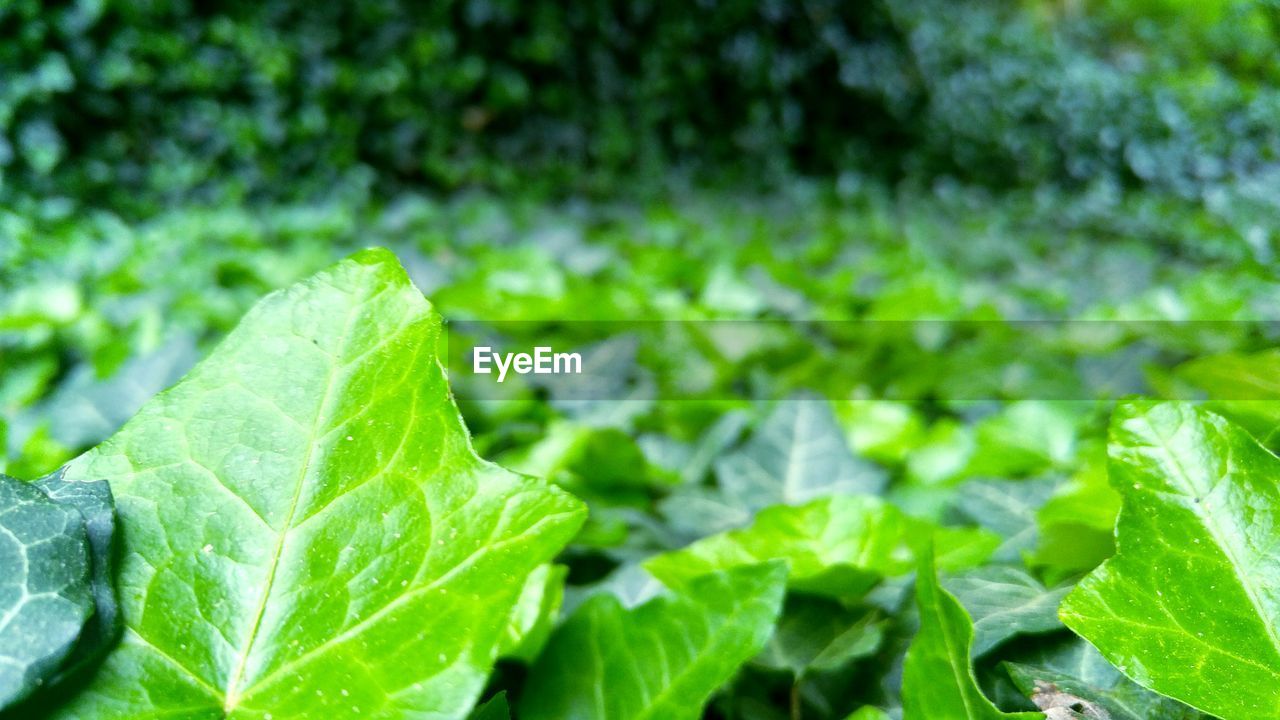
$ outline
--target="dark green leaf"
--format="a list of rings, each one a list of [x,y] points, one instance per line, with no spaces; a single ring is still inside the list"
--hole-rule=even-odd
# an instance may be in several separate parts
[[[475,709],[469,717],[469,720],[510,720],[511,716],[507,698],[504,690]]]
[[[1000,535],[1004,539],[993,556],[996,561],[1020,562],[1024,553],[1034,548],[1037,534],[1036,512],[1053,491],[1055,482],[1049,479],[1019,481],[973,480],[961,486],[954,501],[957,510],[967,519]]]
[[[74,506],[53,501],[34,485],[0,474],[0,709],[10,706],[41,687],[58,673],[75,649],[78,638],[94,610],[92,554],[83,518]]]
[[[856,659],[869,656],[877,650],[883,637],[883,620],[873,612],[851,610],[831,601],[795,594],[788,599],[774,633],[763,651],[752,661],[759,666],[788,671],[798,678],[812,671],[824,672],[837,669]]]
[[[64,478],[65,470],[60,470],[34,483],[53,501],[76,508],[83,518],[91,559],[91,591],[94,603],[94,614],[81,635],[75,651],[54,682],[75,673],[80,668],[96,660],[117,641],[121,627],[115,584],[115,571],[116,537],[114,503],[108,483],[103,480],[69,481]]]
[[[1072,696],[1106,712],[1108,720],[1197,720],[1206,717],[1188,706],[1145,689],[1128,679],[1100,655],[1095,648],[1078,637],[1041,646],[1018,662],[1002,663],[1018,688],[1030,698],[1040,692],[1042,702],[1049,702],[1046,692],[1057,692]],[[1058,697],[1060,707],[1066,698]]]
[[[987,566],[970,570],[945,580],[943,585],[961,604],[973,618],[974,636],[972,652],[974,657],[980,657],[998,645],[1017,635],[1052,632],[1063,627],[1057,616],[1058,605],[1070,588],[1048,590],[1032,576],[1020,569],[1002,566]]]

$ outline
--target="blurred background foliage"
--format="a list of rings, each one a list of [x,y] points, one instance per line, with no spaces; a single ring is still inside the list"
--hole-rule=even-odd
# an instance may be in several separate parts
[[[0,164],[7,198],[50,197],[144,213],[175,200],[297,199],[348,185],[385,192],[410,186],[449,190],[465,186],[606,194],[666,183],[674,170],[703,182],[777,184],[794,174],[923,182],[944,176],[997,189],[1106,184],[1168,193],[1179,198],[1268,201],[1276,178],[1280,92],[1274,55],[1280,14],[1274,3],[1251,0],[1149,0],[1026,2],[701,0],[689,3],[366,0],[358,3],[252,2],[7,0],[1,7]]]
[[[907,318],[1274,321],[1280,311],[1280,4],[1266,0],[999,0],[965,3],[942,0],[494,1],[224,2],[141,0],[0,0],[0,471],[35,478],[103,439],[221,338],[256,299],[369,244],[391,247],[445,318],[532,321],[512,345],[574,343],[562,320],[902,320]],[[1016,337],[985,344],[902,335],[833,374],[830,342],[795,326],[756,357],[738,357],[712,345],[600,348],[617,359],[625,402],[572,404],[527,387],[501,403],[464,402],[463,410],[483,455],[567,485],[590,503],[593,517],[568,554],[569,605],[601,587],[621,594],[649,586],[635,562],[751,516],[721,490],[715,460],[742,447],[772,410],[746,399],[816,389],[833,401],[830,431],[886,479],[885,496],[911,514],[945,524],[980,525],[1007,539],[998,555],[1051,588],[1106,558],[1119,497],[1105,484],[1105,406],[1036,401],[994,375],[1018,349]],[[1120,357],[1152,394],[1274,386],[1276,326],[1171,324],[1154,354],[1124,359],[1124,342],[1076,339],[1063,348],[1085,374]],[[759,661],[716,699],[719,716],[773,718],[800,702],[807,717],[841,717],[864,703],[895,708],[894,671],[915,622],[896,579],[872,603],[892,619],[874,653],[799,679]],[[730,401],[654,402],[644,382],[675,395],[679,376],[645,377],[645,353],[678,365],[685,353],[716,369],[703,383]],[[1019,655],[1016,643],[980,663],[979,674],[1006,709],[1028,703],[992,668]],[[1269,404],[1219,405],[1273,446],[1280,417]],[[943,354],[956,360],[960,375],[922,374],[908,359]],[[988,383],[992,402],[960,402],[954,383]],[[518,691],[522,670],[503,665],[493,686]],[[912,401],[869,401],[891,391]]]

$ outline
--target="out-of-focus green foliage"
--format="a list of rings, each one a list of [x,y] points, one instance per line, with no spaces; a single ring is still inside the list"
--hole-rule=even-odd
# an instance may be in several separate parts
[[[1279,142],[1273,120],[1280,108],[1280,77],[1270,53],[1280,37],[1275,6],[1244,0],[1095,3],[806,0],[797,4],[755,0],[689,4],[475,0],[424,3],[390,0],[315,5],[295,0],[231,3],[13,0],[1,6],[0,164],[4,197],[55,211],[65,201],[148,212],[173,199],[298,198],[426,183],[439,189],[473,185],[632,192],[676,167],[705,177],[778,180],[791,173],[920,180],[946,175],[1002,188],[1045,184],[1138,186],[1255,216],[1273,209]]]
[[[136,224],[105,212],[59,217],[0,215],[16,232],[0,274],[1,409],[12,473],[35,477],[105,437],[154,393],[170,384],[262,294],[295,281],[363,245],[386,245],[402,257],[415,281],[447,317],[516,320],[665,318],[670,320],[940,318],[963,320],[1067,316],[1092,319],[1257,320],[1280,302],[1273,267],[1244,240],[1233,241],[1208,210],[1177,206],[1164,213],[1145,207],[1145,195],[1014,194],[994,199],[980,192],[888,193],[873,185],[852,193],[798,183],[788,195],[744,200],[711,194],[643,204],[546,204],[471,194],[444,201],[410,193],[387,202],[270,205],[255,209],[182,207]],[[984,369],[1004,365],[1011,338],[940,356],[928,338],[887,334],[878,353],[829,355],[801,327],[778,326],[772,352],[741,358],[727,356],[705,337],[680,344],[717,371],[709,378],[686,378],[666,345],[639,348],[641,365],[673,371],[654,379],[670,396],[693,381],[731,398],[743,377],[754,376],[759,396],[782,397],[799,388],[848,399],[891,391],[904,399],[936,398],[955,405],[939,415],[918,404],[900,405],[907,419],[877,420],[889,405],[836,405],[850,448],[925,484],[951,484],[973,474],[1069,471],[1080,444],[1073,424],[1090,420],[1063,406],[1013,406],[1001,414],[965,411],[957,401],[984,384],[999,398],[1002,385]],[[683,417],[635,423],[650,410],[640,401],[609,406],[616,417],[572,409],[577,424],[636,426],[636,440],[686,475],[712,471],[738,434],[696,448],[700,433],[719,416],[687,407]],[[551,476],[594,462],[587,434],[564,449],[577,455],[529,457],[551,410],[509,403],[467,406],[483,447],[522,450],[503,461]],[[1162,339],[1171,360],[1266,347],[1266,339],[1225,321]],[[574,341],[565,325],[528,322],[525,339]],[[1073,365],[1110,350],[1094,339],[1068,339]],[[675,445],[651,433],[658,428],[703,458],[681,467]],[[723,289],[732,285],[753,300],[750,306],[723,303]],[[607,482],[626,483],[636,464],[619,462]],[[1098,371],[1142,374],[1137,359]],[[513,422],[526,414],[536,425]]]
[[[586,500],[591,516],[565,553],[526,584],[497,652],[505,657],[484,696],[506,689],[519,709],[529,668],[554,647],[564,621],[597,594],[633,608],[697,582],[694,562],[649,574],[644,567],[712,549],[710,570],[778,558],[789,561],[786,607],[774,639],[708,696],[714,714],[801,712],[803,717],[841,718],[867,705],[893,712],[902,706],[900,665],[918,623],[904,541],[936,527],[942,582],[974,622],[973,671],[985,695],[1004,713],[1063,698],[1037,690],[1036,678],[1100,704],[1150,694],[1113,677],[1095,678],[1035,655],[1070,638],[1051,612],[1062,592],[1114,552],[1111,539],[1121,498],[1106,478],[1108,402],[1038,398],[1036,388],[1075,395],[1090,377],[1118,378],[1150,394],[1207,392],[1245,398],[1273,360],[1274,330],[1266,321],[1280,297],[1274,266],[1208,209],[1185,204],[1150,206],[1151,193],[1012,192],[1001,195],[946,185],[926,193],[871,184],[853,188],[795,182],[787,194],[755,197],[699,193],[667,201],[553,204],[474,193],[443,199],[408,192],[388,201],[265,204],[249,208],[183,207],[137,223],[106,212],[61,217],[7,216],[24,233],[1,270],[8,289],[0,303],[0,400],[10,474],[36,477],[98,442],[211,348],[256,299],[367,243],[394,247],[416,284],[449,320],[501,320],[505,344],[578,348],[581,326],[564,320],[682,319],[671,334],[624,333],[584,350],[616,371],[619,383],[604,400],[572,402],[543,387],[513,385],[501,402],[477,399],[466,373],[449,373],[475,446],[483,456],[556,482]],[[820,508],[881,507],[896,527],[885,563],[863,555],[847,523],[822,523]],[[759,320],[759,349],[740,354],[717,333],[716,320]],[[1243,401],[1214,406],[1249,420],[1249,433],[1270,438],[1267,406]],[[1026,331],[1020,318],[1091,318],[1056,334]],[[838,345],[852,325],[881,329],[859,352]],[[1011,356],[1028,358],[1027,378],[1007,377]],[[954,319],[936,331],[894,320]],[[1152,703],[1179,717],[1195,714],[1171,699]],[[1150,328],[1121,320],[1181,321]],[[677,400],[686,389],[710,399]]]

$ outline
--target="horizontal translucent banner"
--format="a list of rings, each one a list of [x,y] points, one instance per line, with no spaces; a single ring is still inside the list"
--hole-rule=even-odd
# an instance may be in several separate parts
[[[769,320],[761,321],[447,321],[443,348],[454,393],[462,400],[518,399],[531,393],[565,401],[778,399],[802,390],[833,399],[879,399],[908,401],[1043,400],[1105,400],[1136,393],[1173,399],[1255,401],[1280,400],[1280,347],[1280,322],[1198,321],[807,321]]]

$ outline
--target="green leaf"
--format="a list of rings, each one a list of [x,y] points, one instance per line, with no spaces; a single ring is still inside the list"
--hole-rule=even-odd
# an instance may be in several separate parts
[[[1120,495],[1111,486],[1107,477],[1105,447],[1100,447],[1085,454],[1086,461],[1067,482],[1057,488],[1035,515],[1040,537],[1030,562],[1046,569],[1049,577],[1073,576],[1092,569],[1114,553],[1114,527],[1120,504]]]
[[[787,599],[781,619],[765,648],[752,662],[757,666],[788,671],[798,678],[814,671],[821,672],[837,669],[856,659],[869,656],[878,649],[884,634],[883,620],[873,612],[851,610],[831,601],[796,594]]]
[[[828,402],[814,396],[799,394],[777,404],[749,441],[740,448],[714,461],[716,488],[684,484],[658,505],[662,514],[673,528],[690,539],[739,527],[749,522],[756,511],[777,504],[797,505],[826,496],[878,491],[885,483],[884,473],[873,465],[853,456]],[[712,428],[700,446],[698,457],[704,460],[709,451],[720,452],[726,439],[738,436],[738,417],[731,412]]]
[[[93,598],[94,613],[79,639],[75,650],[58,675],[51,679],[50,683],[56,683],[96,660],[117,641],[121,627],[118,598],[116,594],[114,559],[117,551],[114,502],[108,483],[104,480],[70,481],[64,478],[65,470],[61,469],[35,483],[50,499],[57,503],[74,507],[82,517],[91,558],[90,590]]]
[[[1021,401],[1008,404],[998,413],[978,423],[975,430],[976,450],[966,469],[968,475],[1011,476],[1033,474],[1067,462],[1074,456],[1077,432],[1082,413],[1079,403],[1070,403],[1047,401]]]
[[[1194,359],[1178,367],[1175,372],[1178,377],[1206,392],[1211,401],[1207,406],[1243,426],[1269,447],[1274,441],[1275,432],[1280,426],[1280,382],[1280,348],[1273,348],[1262,352],[1250,354],[1231,353]]]
[[[721,532],[750,523],[753,511],[733,498],[727,496],[717,488],[697,486],[682,486],[658,504],[658,509],[673,529],[688,539],[692,539],[712,533]]]
[[[175,338],[153,352],[129,359],[107,379],[99,379],[94,367],[89,362],[77,366],[48,399],[19,416],[19,421],[34,426],[41,421],[47,422],[50,437],[61,445],[75,449],[89,447],[103,440],[122,425],[153,396],[178,379],[197,359],[194,343],[190,338],[184,336]]]
[[[1109,720],[1195,720],[1206,717],[1188,706],[1145,689],[1128,679],[1100,655],[1095,648],[1077,637],[1067,641],[1039,647],[1021,662],[1002,662],[1016,687],[1044,711],[1054,707],[1067,709],[1075,705],[1081,710],[1093,710],[1093,715],[1083,714],[1085,718],[1105,717]],[[1097,710],[1107,713],[1102,716]]]
[[[687,444],[663,435],[648,435],[640,437],[640,444],[650,462],[679,477],[681,484],[692,486],[703,480],[717,457],[738,440],[748,424],[749,414],[739,410],[731,410],[720,416],[702,435],[696,442]]]
[[[1006,562],[1020,562],[1024,553],[1034,547],[1037,533],[1036,512],[1054,490],[1054,483],[1051,479],[1013,481],[975,480],[967,482],[959,488],[954,502],[956,509],[961,515],[1001,536],[1003,541],[993,556],[996,560]]]
[[[109,477],[125,533],[120,582],[125,635],[89,685],[57,717],[101,719],[167,715],[197,718],[403,717],[407,714],[462,716],[481,690],[525,577],[566,543],[583,520],[580,503],[562,492],[476,458],[434,353],[441,321],[387,251],[365,251],[304,282],[261,300],[213,353],[173,388],[151,401],[111,439],[70,465],[66,478]]]
[[[511,716],[508,701],[504,690],[475,709],[469,717],[469,720],[510,720]]]
[[[1280,556],[1276,553],[1280,507],[1280,459],[1261,447],[1245,430],[1216,415],[1187,404],[1136,402],[1116,408],[1111,427],[1110,456],[1111,481],[1124,498],[1116,530],[1118,553],[1085,578],[1065,600],[1060,612],[1063,622],[1095,645],[1109,661],[1142,685],[1226,719],[1280,717]]]
[[[987,720],[1044,718],[1040,713],[1005,713],[996,708],[982,693],[977,684],[970,659],[970,650],[973,637],[973,626],[969,616],[954,597],[939,586],[931,550],[925,553],[916,581],[916,597],[920,618],[920,627],[907,653],[903,673],[902,695],[905,720],[934,720],[940,718],[959,720]]]
[[[660,596],[628,611],[610,594],[592,596],[558,629],[530,674],[519,707],[522,720],[674,720],[699,718],[709,697],[764,646],[780,610],[784,590],[786,569],[781,563],[769,563],[702,576],[677,594]]]
[[[507,629],[499,648],[499,656],[530,662],[534,660],[544,647],[560,611],[564,596],[564,586],[568,568],[562,565],[544,564],[530,573],[508,621]]]
[[[843,600],[857,600],[883,577],[908,573],[914,564],[909,538],[934,531],[930,524],[909,518],[895,507],[873,496],[831,496],[798,506],[780,505],[761,510],[749,527],[707,537],[677,551],[655,556],[644,563],[647,570],[670,587],[678,587],[705,573],[775,559],[785,559],[789,566],[789,588]],[[939,542],[948,552],[946,567],[967,567],[988,557],[999,539],[988,534],[965,529],[939,529]]]
[[[647,570],[670,587],[678,587],[705,573],[776,559],[786,559],[790,570],[788,583],[793,589],[839,598],[859,598],[884,575],[904,572],[911,566],[910,552],[901,541],[905,532],[906,518],[892,506],[872,496],[835,496],[799,506],[779,505],[760,511],[751,526],[705,538],[682,549],[651,558],[644,563]]]
[[[542,439],[518,452],[509,453],[502,458],[503,464],[517,471],[553,480],[587,501],[619,505],[625,504],[642,505],[649,501],[646,488],[649,481],[646,461],[639,448],[629,435],[615,428],[596,428],[567,421],[557,421],[548,426]]]
[[[622,603],[625,608],[634,608],[668,591],[668,588],[652,576],[643,566],[635,564],[625,564],[620,566],[603,579],[593,584],[582,587],[568,588],[566,592],[566,612],[571,612],[592,596],[599,594],[611,594]]]
[[[963,476],[975,450],[974,433],[971,426],[963,424],[951,418],[943,418],[932,424],[919,444],[907,457],[907,477],[910,481],[923,485],[942,485]]]
[[[974,569],[948,579],[943,584],[973,617],[974,637],[972,652],[974,657],[980,657],[1015,635],[1043,633],[1059,630],[1063,627],[1057,616],[1057,607],[1069,588],[1049,590],[1025,571],[1008,566],[988,566]]]
[[[853,449],[861,455],[881,463],[892,464],[901,463],[923,441],[925,433],[925,422],[918,409],[911,404],[898,402],[867,400],[854,400],[835,404],[835,411]]]
[[[83,518],[73,505],[55,502],[34,485],[0,474],[0,710],[33,693],[57,674],[76,648],[77,639],[94,611],[92,556]]]
[[[873,465],[854,456],[849,449],[841,429],[828,402],[816,397],[799,395],[780,402],[744,446],[715,462],[715,473],[721,490],[743,507],[756,510],[779,504],[801,504],[819,498],[837,494],[875,493],[886,483],[884,473]]]

